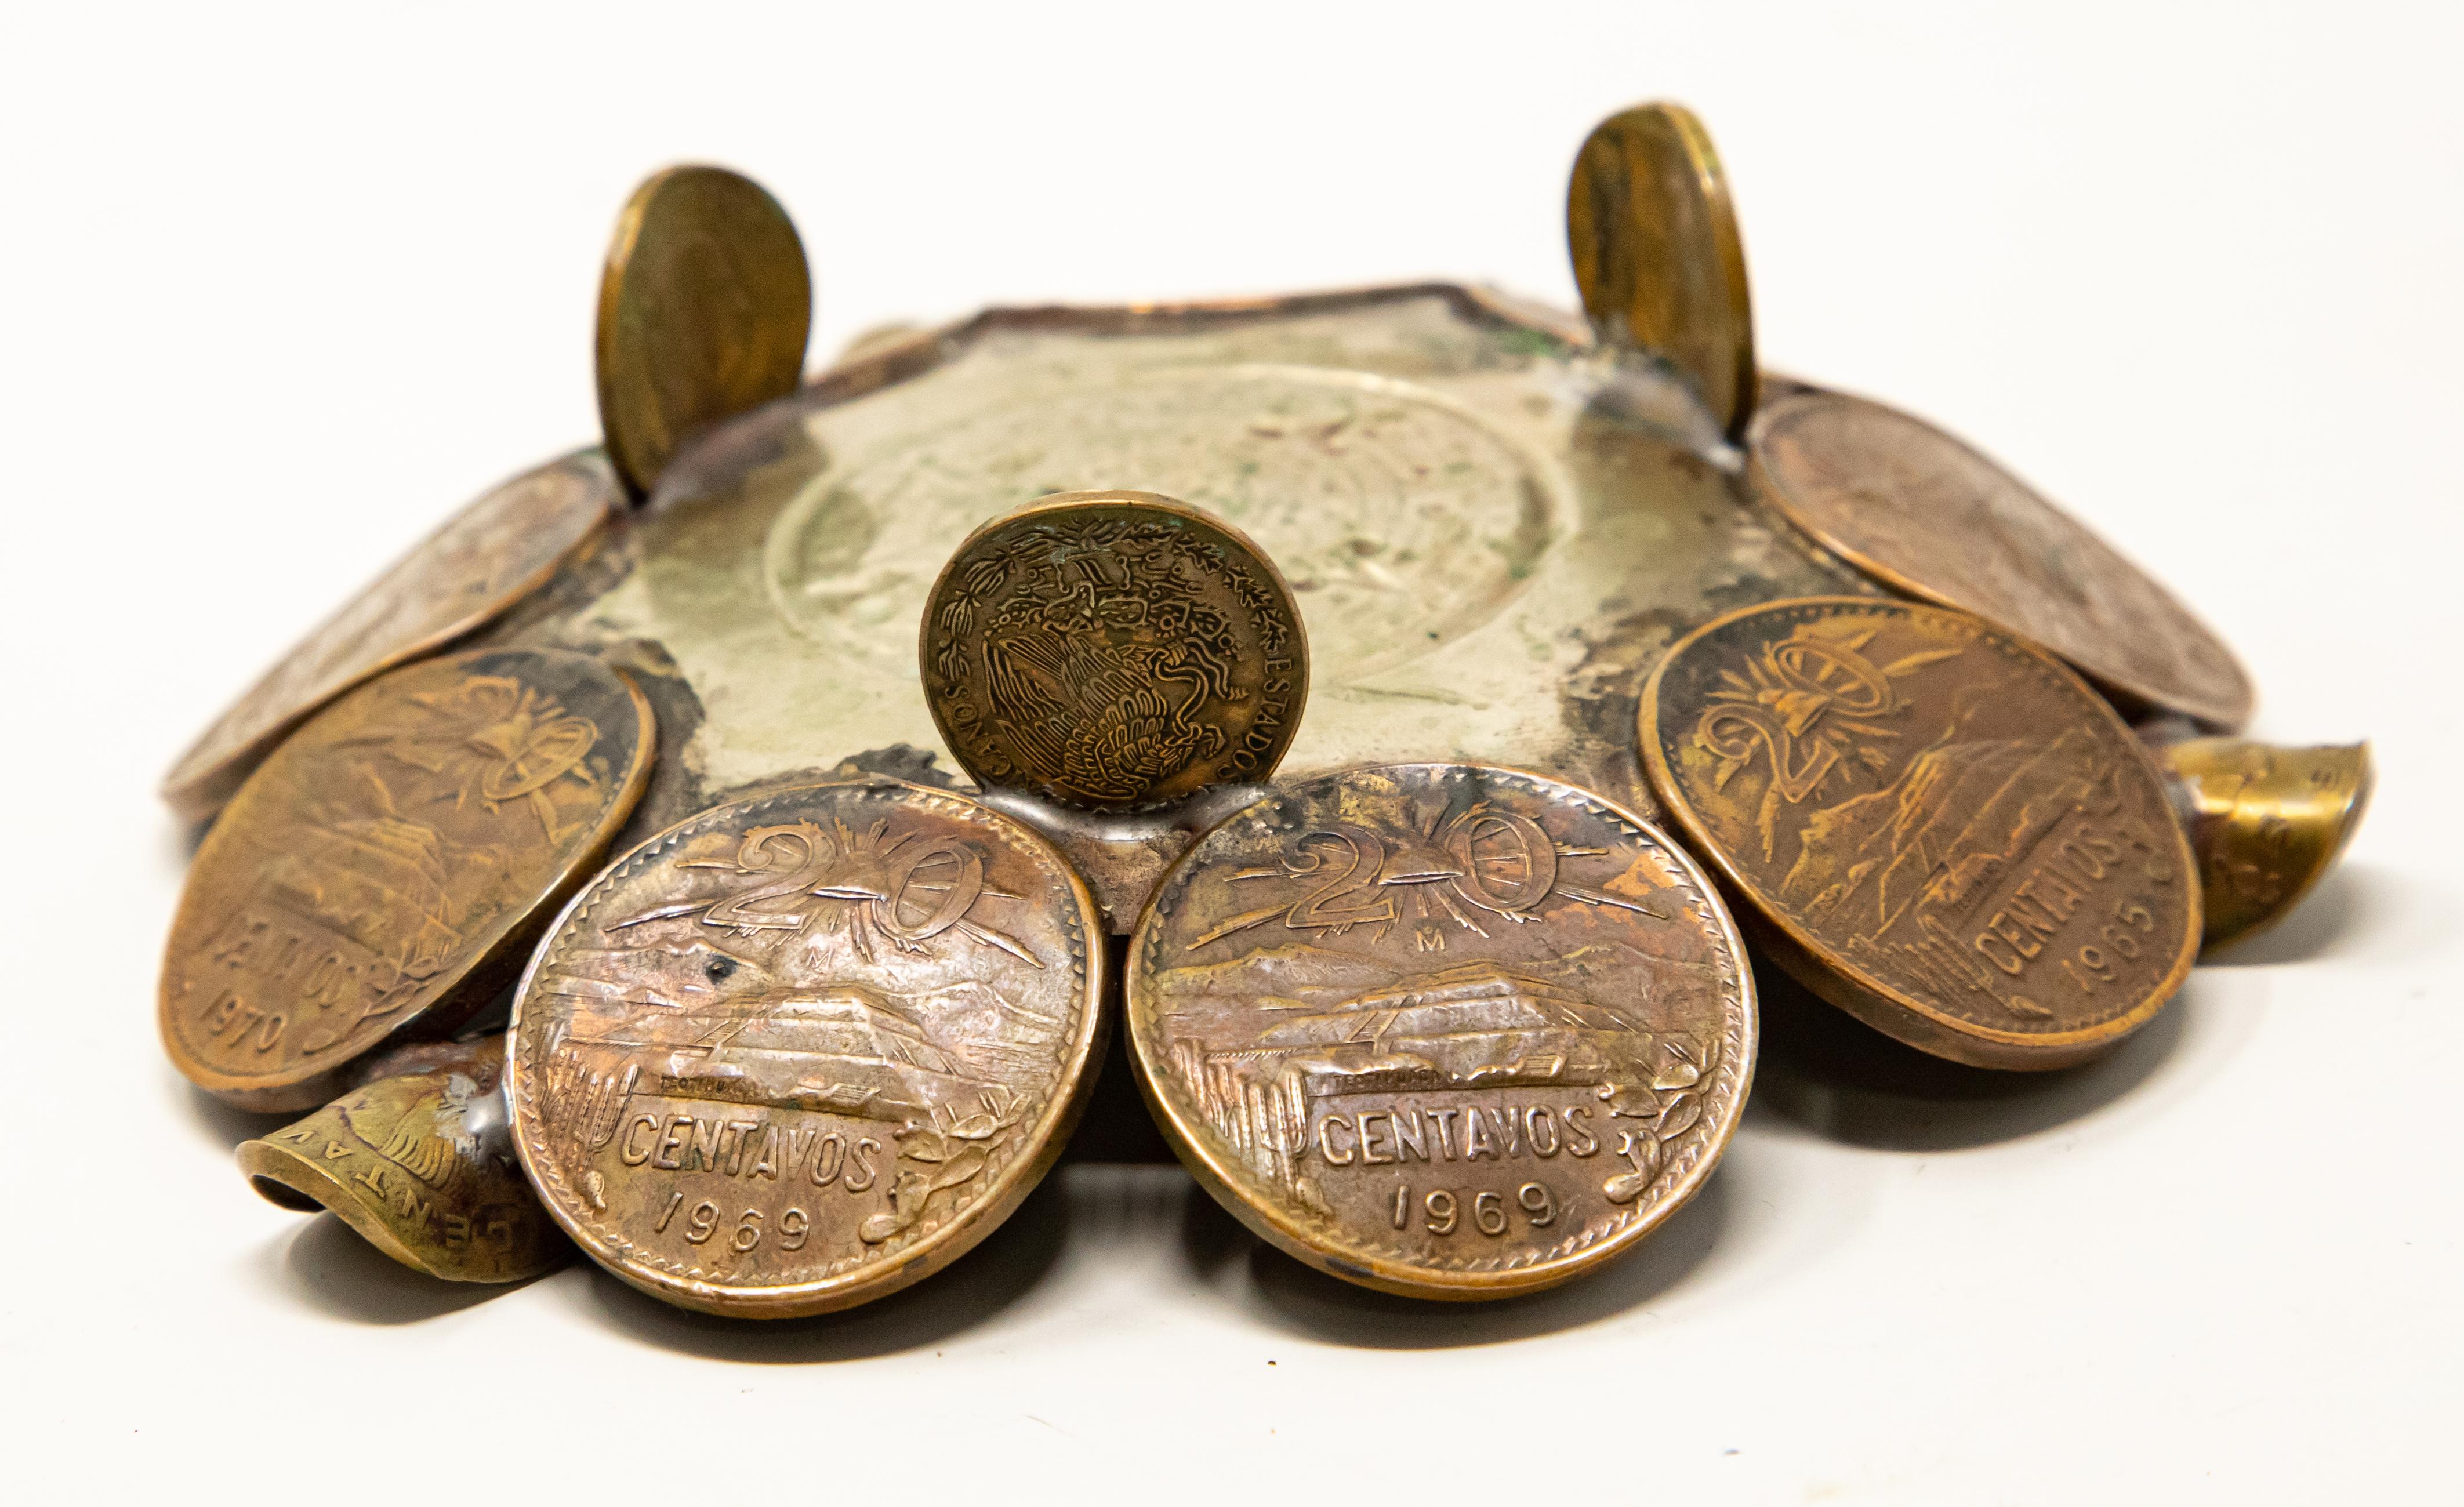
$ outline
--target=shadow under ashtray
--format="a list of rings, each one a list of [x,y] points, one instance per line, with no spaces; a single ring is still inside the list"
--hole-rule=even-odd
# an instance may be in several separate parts
[[[381,1325],[413,1323],[456,1312],[526,1284],[522,1283],[474,1283],[447,1281],[408,1268],[381,1252],[338,1216],[327,1212],[302,1221],[283,1243],[277,1268],[284,1286],[330,1316],[354,1322]]]

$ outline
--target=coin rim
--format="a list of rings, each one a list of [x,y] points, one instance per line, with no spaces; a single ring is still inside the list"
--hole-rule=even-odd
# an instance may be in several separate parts
[[[794,1319],[846,1309],[893,1293],[943,1270],[1005,1222],[1055,1166],[1084,1108],[1101,1066],[1111,1017],[1103,1009],[1108,936],[1090,888],[1057,847],[1031,827],[962,793],[881,775],[791,785],[697,811],[615,857],[567,901],[539,941],[516,989],[507,1026],[506,1086],[516,1151],[523,1170],[554,1222],[591,1261],[642,1292],[682,1307],[731,1319]],[[534,981],[556,938],[609,874],[693,824],[737,808],[833,790],[894,790],[957,803],[991,819],[1065,878],[1078,909],[1083,953],[1082,1026],[1072,1054],[1065,1058],[1047,1101],[1052,1107],[1048,1129],[1033,1151],[1011,1159],[989,1189],[941,1228],[902,1251],[898,1256],[812,1281],[745,1286],[655,1273],[608,1249],[552,1191],[560,1183],[539,1168],[530,1141],[537,1118],[519,1037]]]
[[[2176,996],[2199,951],[2204,918],[2196,864],[2161,776],[2144,746],[2110,705],[2063,662],[2026,640],[1956,609],[1884,598],[1834,596],[1782,599],[1724,612],[1678,640],[1661,658],[1646,682],[1637,711],[1638,741],[1651,785],[1677,823],[1705,851],[1727,888],[1743,897],[1742,910],[1756,917],[1769,951],[1805,987],[1880,1030],[1920,1050],[1976,1066],[2023,1069],[2065,1066],[2093,1055],[2138,1031]],[[1845,960],[1805,928],[1777,909],[1718,842],[1670,770],[1660,735],[1661,688],[1669,667],[1699,642],[1732,623],[1759,615],[1796,611],[1809,607],[1936,616],[1970,626],[2064,680],[2141,767],[2170,833],[2186,901],[2186,931],[2167,973],[2131,1010],[2091,1027],[2062,1032],[2024,1033],[1978,1024],[1944,1013]]]
[[[1063,797],[1043,783],[1001,785],[987,779],[960,745],[944,711],[946,696],[935,693],[932,659],[933,629],[944,593],[962,559],[991,535],[1057,513],[1154,510],[1215,533],[1246,554],[1276,592],[1293,627],[1294,698],[1282,733],[1257,769],[1236,777],[1242,782],[1264,783],[1280,766],[1304,721],[1311,678],[1311,661],[1306,622],[1287,580],[1270,557],[1244,532],[1224,518],[1165,494],[1134,490],[1101,490],[1048,493],[980,523],[955,548],[928,588],[917,634],[919,680],[928,710],[944,746],[979,789],[1020,791],[1067,809],[1112,816],[1169,810],[1235,777],[1228,775],[1181,796],[1113,803],[1097,803]]]
[[[1607,796],[1552,776],[1500,763],[1440,760],[1366,765],[1324,775],[1243,807],[1200,834],[1155,885],[1129,939],[1123,972],[1123,1007],[1134,1079],[1156,1125],[1193,1178],[1247,1229],[1286,1254],[1319,1271],[1362,1286],[1397,1296],[1450,1301],[1472,1301],[1518,1296],[1561,1284],[1623,1256],[1664,1225],[1700,1193],[1723,1158],[1750,1099],[1760,1045],[1760,1006],[1749,953],[1735,917],[1713,877],[1686,847],[1663,829]],[[1367,775],[1422,771],[1521,778],[1592,803],[1657,843],[1696,885],[1729,952],[1736,979],[1739,1047],[1736,1095],[1725,1120],[1710,1128],[1696,1162],[1659,1198],[1647,1215],[1575,1252],[1529,1265],[1485,1271],[1443,1271],[1364,1252],[1337,1254],[1275,1204],[1243,1191],[1201,1135],[1195,1133],[1153,1079],[1153,1044],[1145,1025],[1146,972],[1142,961],[1150,928],[1161,925],[1158,904],[1195,863],[1208,837],[1266,804]]]

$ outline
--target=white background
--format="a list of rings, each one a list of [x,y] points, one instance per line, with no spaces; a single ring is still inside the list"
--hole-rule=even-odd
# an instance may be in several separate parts
[[[815,1501],[880,1494],[1744,1501],[2418,1500],[2450,1496],[2459,1385],[2458,807],[2464,179],[2455,6],[1745,7],[1700,3],[1599,8],[1001,7],[446,9],[13,6],[0,24],[0,379],[9,687],[0,736],[0,1005],[11,1020],[0,1171],[0,1469],[22,1502],[143,1483],[179,1499],[451,1500],[543,1486],[597,1500]],[[2101,1065],[2043,1080],[1925,1073],[1800,1020],[1705,1197],[1617,1269],[1539,1300],[1463,1311],[1363,1298],[1254,1248],[1173,1169],[1071,1172],[974,1257],[896,1300],[803,1326],[738,1327],[664,1310],[584,1266],[509,1293],[451,1290],[393,1268],[338,1227],[258,1202],[229,1159],[251,1125],[189,1093],[155,1045],[152,978],[186,850],[150,791],[173,754],[258,666],[446,512],[500,476],[594,435],[589,340],[600,251],[629,186],[670,160],[713,159],[752,172],[796,215],[817,272],[816,362],[864,326],[1009,300],[1159,298],[1447,275],[1572,301],[1561,226],[1564,171],[1597,117],[1661,95],[1691,101],[1717,136],[1739,196],[1766,364],[1882,395],[1966,433],[2103,528],[2226,631],[2263,684],[2262,733],[2291,741],[2377,739],[2379,804],[2341,872],[2281,933],[2195,978],[2160,1022]]]

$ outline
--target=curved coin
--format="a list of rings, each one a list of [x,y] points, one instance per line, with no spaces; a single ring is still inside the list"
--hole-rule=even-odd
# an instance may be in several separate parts
[[[239,1165],[264,1197],[288,1209],[329,1209],[394,1260],[445,1280],[477,1282],[516,1282],[561,1265],[571,1247],[545,1214],[516,1161],[502,1084],[503,1037],[495,1035],[455,1065],[377,1079],[305,1119],[236,1148]]]
[[[1220,782],[1263,780],[1278,764],[1299,725],[1309,680],[1308,644],[1295,603],[1280,574],[1246,536],[1221,520],[1152,492],[1098,491],[1055,494],[981,526],[957,548],[926,600],[920,647],[923,685],[935,724],[957,759],[982,786],[1024,789],[1071,807],[1120,810],[1167,805]]]
[[[1924,421],[1865,400],[1823,391],[1774,402],[1757,419],[1749,441],[1751,474],[1782,513],[1814,539],[1891,588],[1969,613],[2052,650],[2094,680],[2133,700],[2181,711],[2213,727],[2232,728],[2248,720],[2255,698],[2250,681],[2229,649],[2165,589],[2086,529],[1991,461]]]
[[[601,287],[597,333],[597,385],[607,449],[633,492],[646,495],[683,442],[699,428],[788,394],[798,386],[809,335],[812,295],[804,251],[789,218],[770,195],[748,179],[720,167],[672,167],[645,180],[625,207],[608,252]]]
[[[160,795],[183,819],[200,820],[214,814],[286,733],[314,711],[355,685],[471,632],[505,611],[547,579],[605,521],[618,494],[613,473],[600,452],[584,450],[515,477],[473,501],[311,633],[205,731],[164,778]]]
[[[1689,109],[1663,101],[1611,116],[1593,130],[1578,154],[1570,183],[1567,212],[1570,249],[1585,312],[1603,338],[1657,352],[1691,380],[1722,430],[1738,434],[1756,405],[1756,375],[1750,302],[1739,229],[1725,174],[1707,133]]]
[[[1045,841],[1010,819],[946,792],[880,779],[794,789],[706,812],[648,841],[605,871],[569,906],[525,974],[516,1002],[510,1079],[519,1155],[553,1214],[587,1254],[629,1283],[681,1306],[735,1317],[793,1317],[846,1307],[906,1286],[958,1256],[1004,1219],[1056,1160],[1100,1051],[1101,928],[1088,890]]]
[[[2178,988],[2196,953],[2201,917],[2189,854],[2152,767],[2111,708],[2053,659],[1960,613],[1870,599],[1811,599],[1754,606],[1715,620],[1673,646],[1645,688],[1639,723],[1651,781],[1677,819],[1761,914],[1756,939],[1809,988],[1879,1029],[1921,1049],[1973,1065],[2025,1069],[2066,1065],[2104,1049],[2145,1023]]]
[[[1161,883],[1131,943],[1127,998],[1133,1061],[1157,1120],[1198,1180],[1259,1235],[1322,1271],[1384,1291],[1443,1300],[1504,1297],[1566,1281],[1632,1247],[1697,1191],[1723,1151],[1749,1088],[1757,1036],[1754,996],[1744,948],[1711,883],[1686,855],[1648,823],[1598,797],[1537,775],[1476,765],[1414,764],[1351,771],[1306,783],[1236,815],[1201,839]]]
[[[333,704],[282,744],[234,797],[196,854],[166,949],[158,1016],[171,1060],[194,1082],[245,1108],[302,1109],[333,1098],[352,1059],[405,1031],[447,1031],[502,984],[539,923],[596,863],[647,783],[655,733],[649,705],[628,679],[594,658],[568,651],[502,648],[469,652],[396,669]]]
[[[2292,911],[2334,864],[2361,822],[2374,785],[2369,745],[2283,747],[2233,738],[2194,738],[2158,745],[2151,752],[2169,781],[2196,856],[2202,885],[2205,949],[2212,950],[2264,930]]]

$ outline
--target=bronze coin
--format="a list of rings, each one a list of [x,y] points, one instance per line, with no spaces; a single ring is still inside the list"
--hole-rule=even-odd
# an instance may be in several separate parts
[[[2053,651],[2098,683],[2138,703],[2178,710],[2213,727],[2238,727],[2252,715],[2255,690],[2231,650],[2160,585],[2092,533],[1987,457],[1923,421],[1866,400],[1830,392],[1807,392],[1774,403],[1757,418],[1749,443],[1751,473],[1761,491],[1812,538],[1892,589],[1969,613]]]
[[[2200,907],[2189,853],[2148,758],[2110,707],[2056,660],[1964,614],[1877,599],[1810,599],[1763,604],[1718,618],[1674,645],[1646,685],[1639,716],[1639,738],[1652,783],[1679,822],[1744,895],[1758,943],[1817,994],[1919,1049],[1982,1067],[2064,1066],[2108,1047],[2149,1020],[2186,977],[2199,944]]]
[[[2375,783],[2369,745],[2284,747],[2233,738],[2201,737],[2162,744],[2151,750],[2159,768],[2167,776],[2197,862],[2201,882],[2205,950],[2211,950],[2263,931],[2291,912],[2334,864],[2362,822]]]
[[[1701,121],[1683,106],[1662,101],[1616,114],[1595,127],[1579,151],[1569,186],[1567,234],[1585,313],[1604,339],[1652,350],[1690,380],[1723,432],[1739,433],[1755,406],[1757,376],[1749,285],[1735,211],[1720,160]]]
[[[647,783],[655,733],[649,705],[629,680],[592,657],[565,651],[503,648],[469,652],[396,669],[332,704],[283,743],[233,798],[198,851],[172,927],[160,992],[160,1028],[173,1062],[193,1081],[236,1104],[264,1110],[305,1109],[334,1097],[352,1059],[399,1034],[448,1032],[504,984],[539,924],[596,864]]]
[[[534,959],[516,998],[511,1081],[518,1153],[556,1219],[592,1257],[632,1285],[682,1306],[736,1317],[793,1317],[847,1307],[901,1288],[957,1258],[1006,1217],[1055,1161],[1100,1058],[1102,932],[1090,894],[1048,843],[1020,823],[958,796],[883,778],[790,790],[707,811],[651,840],[611,865],[572,903]]]
[[[510,479],[469,505],[305,638],[204,732],[164,778],[160,795],[181,818],[197,821],[214,814],[290,730],[332,699],[376,674],[442,646],[488,622],[536,589],[601,527],[619,493],[604,455],[586,450]]]
[[[1725,1148],[1749,1089],[1757,1037],[1754,994],[1744,947],[1711,881],[1674,842],[1634,814],[1582,790],[1529,774],[1463,763],[1360,769],[1309,781],[1251,807],[1210,831],[1164,878],[1132,939],[1126,996],[1133,1059],[1157,1122],[1199,1181],[1259,1235],[1312,1266],[1363,1285],[1408,1296],[1462,1300],[1507,1297],[1565,1281],[1630,1249],[1699,1190]]]
[[[738,174],[717,167],[686,165],[656,173],[638,187],[621,216],[603,273],[597,326],[597,385],[605,444],[619,472],[637,494],[649,492],[671,457],[696,430],[795,391],[801,377],[811,320],[811,282],[803,250],[788,215],[765,190]]]
[[[928,594],[919,644],[924,691],[936,726],[957,761],[983,786],[1022,789],[1076,808],[1125,810],[1164,806],[1220,782],[1264,780],[1280,761],[1299,725],[1309,681],[1308,644],[1296,605],[1279,572],[1245,535],[1221,520],[1158,494],[1132,491],[1057,493],[981,526],[959,546]]]

